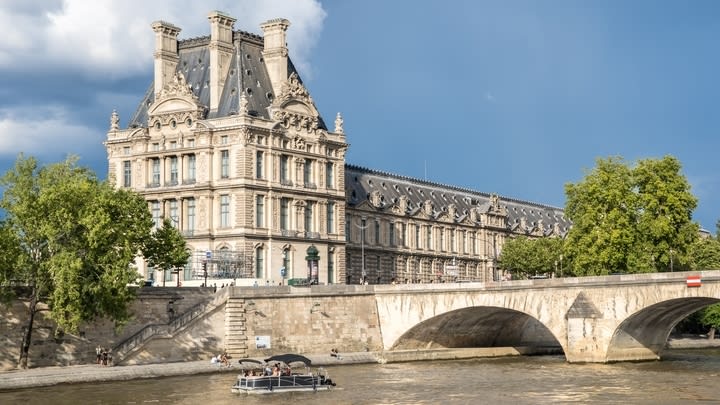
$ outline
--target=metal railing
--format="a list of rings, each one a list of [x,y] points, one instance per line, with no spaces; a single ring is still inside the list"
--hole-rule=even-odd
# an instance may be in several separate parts
[[[196,304],[181,315],[166,324],[151,324],[146,326],[117,345],[112,350],[116,363],[120,363],[137,348],[141,347],[155,336],[172,336],[205,314],[213,310],[226,301],[229,294],[229,289],[221,289],[210,302]]]

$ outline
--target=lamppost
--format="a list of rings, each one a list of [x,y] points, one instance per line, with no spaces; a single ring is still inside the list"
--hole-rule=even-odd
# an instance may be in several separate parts
[[[673,249],[671,248],[669,249],[670,257],[670,271],[673,272]]]
[[[361,225],[354,224],[361,230],[361,262],[362,260],[361,269],[361,275],[360,284],[364,284],[367,275],[365,267],[364,241],[365,230],[369,227],[366,223],[366,218],[364,215],[361,219]]]

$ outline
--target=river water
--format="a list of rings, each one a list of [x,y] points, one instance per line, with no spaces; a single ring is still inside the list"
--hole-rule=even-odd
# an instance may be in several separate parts
[[[234,374],[217,374],[93,384],[66,385],[0,393],[0,404],[201,404],[205,405],[240,404],[287,404],[294,403],[317,404],[555,404],[559,403],[606,404],[661,404],[720,403],[720,349],[666,351],[664,360],[653,362],[602,364],[567,364],[562,356],[511,357],[454,361],[415,362],[405,363],[350,365],[326,368],[338,385],[335,390],[315,393],[285,393],[264,395],[231,394],[230,388],[235,378]]]

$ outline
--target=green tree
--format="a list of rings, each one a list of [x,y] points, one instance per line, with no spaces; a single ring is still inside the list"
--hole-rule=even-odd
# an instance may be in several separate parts
[[[700,322],[705,326],[710,328],[708,335],[710,339],[714,339],[716,331],[720,326],[720,304],[715,304],[706,308],[701,311]]]
[[[698,225],[692,222],[691,216],[697,202],[686,179],[680,172],[680,163],[673,157],[667,156],[661,159],[642,160],[632,169],[619,157],[597,160],[596,168],[589,172],[581,182],[565,186],[567,200],[565,214],[574,223],[566,238],[565,252],[572,263],[572,272],[577,275],[600,275],[615,272],[628,272],[632,273],[662,271],[688,268],[690,261],[687,251],[697,238]]]
[[[720,240],[713,238],[700,238],[691,246],[689,254],[690,260],[690,268],[693,270],[705,270],[720,269]]]
[[[127,286],[138,281],[140,274],[130,265],[149,237],[153,222],[143,197],[126,190],[116,190],[109,183],[98,180],[90,170],[77,165],[77,158],[71,157],[65,161],[41,167],[33,157],[26,158],[21,155],[13,167],[0,179],[0,183],[4,188],[0,206],[5,212],[5,226],[0,234],[0,244],[15,247],[11,256],[4,258],[3,265],[15,265],[3,276],[29,288],[28,321],[22,341],[19,367],[26,368],[37,304],[42,301],[48,305],[49,315],[58,325],[58,331],[77,332],[80,323],[100,317],[110,317],[119,328],[130,318],[128,305],[134,298],[134,291]]]
[[[163,222],[163,226],[157,229],[145,245],[144,250],[144,254],[149,266],[163,271],[163,281],[166,271],[177,271],[186,265],[191,253],[186,248],[186,241],[178,230],[174,227],[169,219],[165,218]]]
[[[572,221],[573,225],[566,237],[566,253],[572,260],[571,273],[578,276],[608,274],[614,272],[628,270],[628,257],[633,248],[635,237],[636,208],[637,198],[633,192],[632,173],[620,158],[597,159],[595,169],[587,174],[581,183],[565,185],[566,201],[565,215]]]
[[[650,254],[653,266],[652,271],[688,270],[690,265],[688,250],[698,238],[699,226],[692,221],[692,213],[697,205],[697,199],[691,194],[689,181],[681,173],[681,164],[675,157],[667,156],[661,159],[647,159],[639,161],[633,172],[635,191],[638,197],[637,245],[641,247],[634,253],[645,255]]]
[[[514,278],[525,278],[529,276],[546,274],[556,272],[559,276],[560,270],[558,267],[562,251],[563,240],[559,238],[547,238],[531,239],[525,236],[521,236],[517,238],[508,240],[504,244],[499,260],[499,267],[504,270],[512,273]]]

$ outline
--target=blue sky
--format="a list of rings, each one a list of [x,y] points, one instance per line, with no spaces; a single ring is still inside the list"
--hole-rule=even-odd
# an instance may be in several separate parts
[[[3,0],[0,6],[0,158],[0,171],[9,169],[19,152],[56,162],[72,152],[104,178],[107,168],[103,142],[112,110],[117,109],[124,127],[152,79],[153,20],[166,20],[182,28],[181,39],[210,34],[206,15],[213,10],[223,11],[238,19],[234,28],[261,34],[259,23],[278,16],[291,20],[287,42],[293,59],[323,116],[329,122],[341,111],[350,148],[346,161],[360,166],[560,207],[565,204],[564,183],[580,181],[598,157],[621,156],[628,161],[672,155],[678,158],[699,202],[693,218],[713,233],[720,214],[720,179],[717,164],[720,80],[720,1],[690,1],[526,1],[516,0],[398,1],[230,0],[225,1],[155,0]]]

